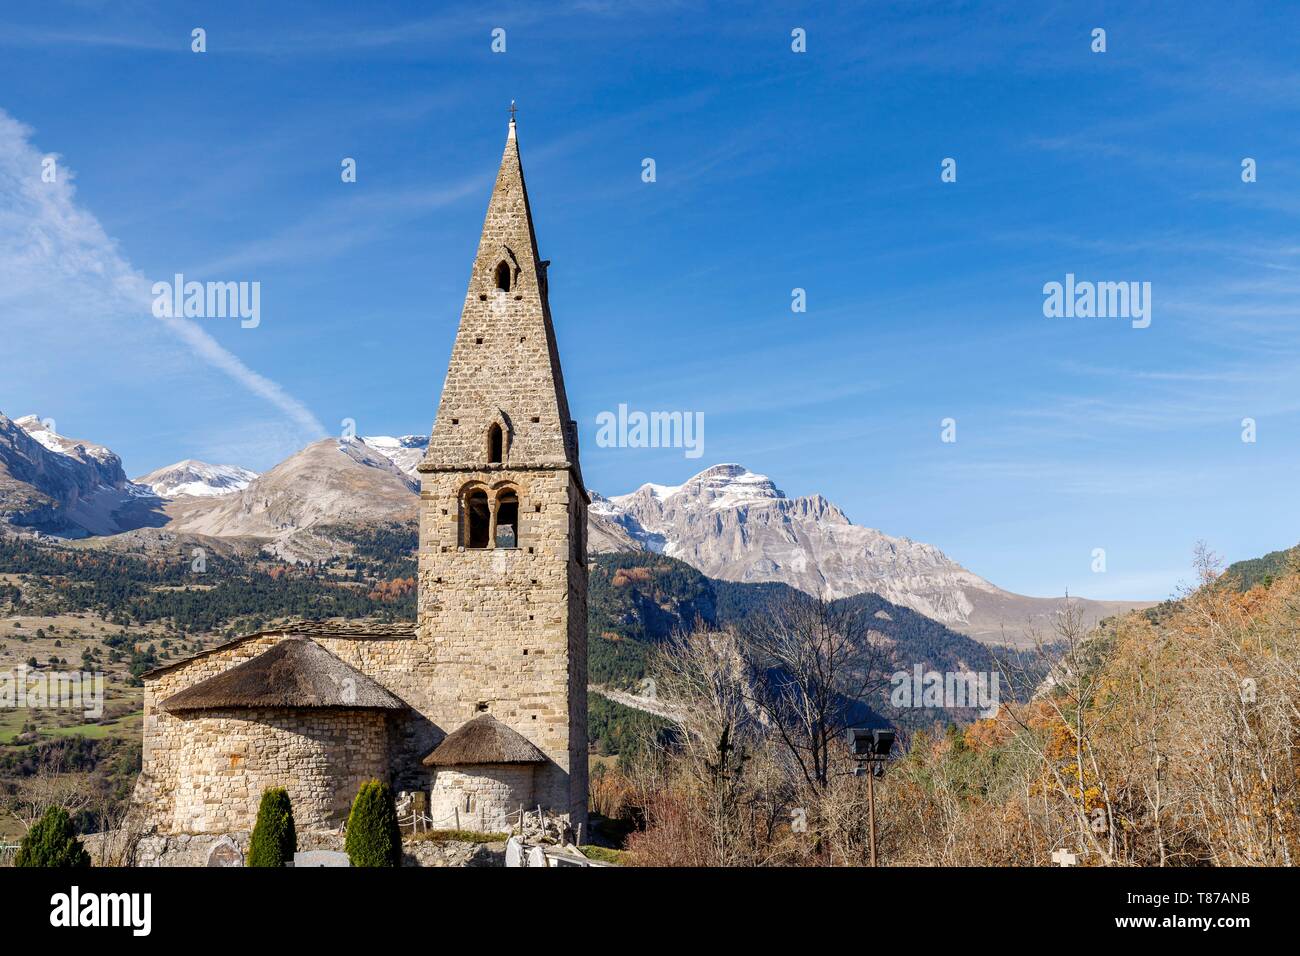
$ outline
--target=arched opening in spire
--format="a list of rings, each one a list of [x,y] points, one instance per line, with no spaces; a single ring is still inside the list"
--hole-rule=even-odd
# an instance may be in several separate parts
[[[511,288],[512,271],[510,265],[507,261],[503,260],[497,265],[495,272],[495,280],[496,288],[505,292],[509,292]]]
[[[489,427],[487,439],[488,462],[492,464],[500,464],[503,460],[504,436],[500,423],[494,422]]]

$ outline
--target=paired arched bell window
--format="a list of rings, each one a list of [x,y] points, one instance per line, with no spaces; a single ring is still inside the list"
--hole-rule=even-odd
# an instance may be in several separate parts
[[[461,546],[468,549],[515,548],[519,547],[519,499],[517,490],[513,486],[505,485],[491,492],[481,487],[472,486],[461,492],[460,509]]]

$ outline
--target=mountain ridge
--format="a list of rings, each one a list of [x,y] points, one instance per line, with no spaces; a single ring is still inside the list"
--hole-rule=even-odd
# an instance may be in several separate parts
[[[40,416],[30,415],[12,420],[0,412],[0,522],[38,532],[74,538],[96,535],[110,535],[146,526],[156,526],[166,522],[151,491],[127,479],[120,458],[104,445],[61,436]]]
[[[63,438],[29,415],[21,426],[0,416],[0,519],[11,525],[75,537],[103,535],[106,547],[120,534],[122,546],[149,548],[179,535],[235,540],[289,560],[310,561],[351,551],[352,542],[336,528],[378,523],[414,523],[419,489],[417,466],[429,444],[423,435],[333,438],[313,442],[261,475],[233,465],[214,466],[188,459],[129,482],[118,457],[105,446]],[[1005,591],[954,561],[936,546],[853,523],[841,508],[818,493],[790,498],[769,478],[735,462],[707,467],[678,486],[647,483],[628,493],[606,497],[593,490],[588,526],[588,549],[590,553],[650,552],[677,558],[715,580],[750,584],[781,583],[834,600],[870,592],[988,644],[1024,645],[1049,630],[1065,599],[1028,597]],[[1089,617],[1098,619],[1155,602],[1077,600]]]
[[[767,477],[731,463],[711,466],[679,485],[644,484],[628,494],[593,498],[592,514],[602,533],[592,533],[593,551],[658,551],[686,562],[711,578],[742,583],[782,582],[832,600],[870,592],[991,644],[1029,645],[1036,631],[1047,632],[1066,598],[1036,598],[1007,592],[954,561],[935,546],[852,523],[843,510],[819,494],[790,498]],[[1138,601],[1078,601],[1089,616],[1099,618],[1154,603]]]
[[[265,538],[268,549],[285,558],[309,560],[344,550],[317,530],[326,525],[415,521],[418,483],[386,456],[359,439],[328,439],[313,442],[232,494],[219,497],[193,498],[168,504],[169,530],[225,537]]]

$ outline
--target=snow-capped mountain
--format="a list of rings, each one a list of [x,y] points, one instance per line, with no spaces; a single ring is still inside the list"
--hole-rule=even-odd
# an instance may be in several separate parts
[[[234,493],[243,489],[253,480],[258,477],[258,473],[233,465],[215,465],[192,459],[187,459],[156,470],[133,480],[135,484],[149,488],[158,497],[171,499],[186,497],[218,497]]]
[[[245,468],[186,459],[129,481],[118,456],[105,446],[60,435],[40,415],[11,420],[0,413],[0,524],[64,537],[109,536],[155,527],[172,534],[193,534],[260,544],[287,557],[320,556],[349,548],[321,530],[322,526],[383,521],[414,521],[419,487],[417,466],[429,442],[422,436],[328,439],[313,443],[262,475]],[[126,547],[153,540],[133,535],[121,540]]]
[[[159,503],[150,490],[127,480],[120,458],[105,446],[60,435],[41,417],[32,415],[13,420],[0,413],[0,521],[61,536],[76,537],[117,533],[135,528],[162,524],[167,519],[156,509]]]
[[[997,588],[953,562],[937,548],[852,524],[840,509],[819,495],[790,499],[766,476],[756,474],[735,463],[712,466],[679,486],[646,484],[629,494],[610,497],[600,510],[649,548],[688,562],[710,577],[746,582],[782,581],[808,592],[838,598],[870,590],[945,623],[964,619],[972,609],[965,589],[993,590]]]
[[[938,547],[853,524],[837,506],[818,495],[789,499],[768,477],[754,473],[735,463],[710,467],[679,486],[645,484],[630,494],[592,499],[592,550],[655,550],[684,561],[712,578],[743,582],[782,582],[810,593],[835,598],[870,591],[980,639],[1002,641],[1001,629],[1015,630],[1004,638],[1014,642],[1028,626],[1040,626],[1060,605],[1060,599],[1027,597],[1004,591],[950,559]],[[1116,602],[1085,602],[1100,614],[1135,605]]]
[[[787,500],[785,494],[767,476],[754,473],[737,464],[721,464],[710,467],[681,485],[671,486],[648,483],[628,495],[615,496],[610,499],[617,507],[628,509],[637,497],[648,495],[648,499],[666,506],[671,501],[674,506],[686,505],[694,509],[721,510],[770,501]]]
[[[400,469],[418,482],[419,478],[416,467],[424,456],[429,442],[429,435],[407,435],[399,438],[384,436],[362,437],[360,441],[389,459]]]

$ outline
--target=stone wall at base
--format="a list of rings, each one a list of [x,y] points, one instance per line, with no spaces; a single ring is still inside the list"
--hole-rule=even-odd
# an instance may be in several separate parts
[[[218,845],[234,843],[242,859],[246,859],[250,835],[247,831],[226,834],[154,834],[140,838],[135,847],[135,864],[144,867],[206,867]],[[455,841],[416,840],[404,840],[403,867],[483,867],[504,866],[504,843],[471,843]],[[344,851],[344,834],[337,832],[299,832],[298,851],[318,850]],[[107,846],[115,846],[121,843],[120,833],[116,832],[86,835],[83,839],[94,865],[102,865],[101,849]]]

